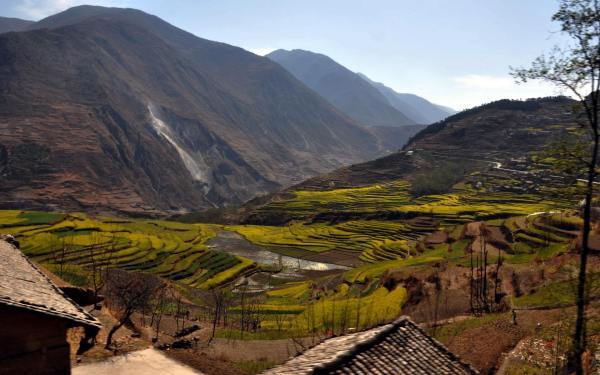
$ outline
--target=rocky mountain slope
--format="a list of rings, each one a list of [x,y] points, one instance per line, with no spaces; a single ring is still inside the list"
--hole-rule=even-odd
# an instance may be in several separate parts
[[[28,27],[35,22],[16,18],[0,17],[0,33],[13,32],[25,30]]]
[[[375,82],[371,80],[363,74],[357,73],[364,79],[372,85],[388,100],[389,104],[412,119],[415,123],[422,124],[430,124],[442,120],[451,115],[457,113],[453,109],[435,104],[419,96],[408,93],[399,93],[379,82]]]
[[[375,136],[338,111],[277,64],[236,47],[199,38],[140,10],[83,6],[70,9],[29,26],[29,31],[0,35],[0,165],[0,200],[4,207],[51,208],[138,213],[199,209],[242,201],[335,168],[375,157],[381,150]]]
[[[532,153],[546,149],[557,139],[567,139],[573,130],[577,129],[573,112],[574,100],[564,97],[551,97],[524,101],[502,100],[461,112],[429,126],[415,135],[401,151],[375,160],[342,168],[310,179],[290,189],[327,190],[337,188],[361,186],[400,179],[412,179],[422,173],[447,163],[462,164],[470,164],[475,168],[484,170],[512,163],[522,163],[526,164]]]
[[[417,123],[403,113],[394,108],[380,92],[369,84],[357,74],[349,70],[325,55],[303,50],[295,50],[289,51],[281,49],[268,54],[268,58],[278,63],[290,72],[297,78],[330,102],[338,109],[354,119],[368,126],[401,126]]]

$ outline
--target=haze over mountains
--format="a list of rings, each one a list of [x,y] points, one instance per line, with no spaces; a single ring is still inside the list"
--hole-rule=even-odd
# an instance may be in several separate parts
[[[451,109],[439,106],[413,94],[400,94],[380,83],[374,82],[361,73],[354,73],[327,56],[312,52],[298,49],[290,51],[279,49],[265,56],[280,64],[289,71],[297,78],[326,99],[340,110],[356,120],[368,126],[400,126],[416,124],[429,124],[440,120],[456,112]]]
[[[0,192],[4,207],[31,207],[133,211],[198,209],[242,201],[328,170],[381,155],[384,151],[376,135],[340,112],[277,64],[236,47],[199,38],[139,10],[79,6],[29,25],[27,32],[7,33],[0,36],[0,80],[3,94],[0,100],[0,173],[4,179]]]

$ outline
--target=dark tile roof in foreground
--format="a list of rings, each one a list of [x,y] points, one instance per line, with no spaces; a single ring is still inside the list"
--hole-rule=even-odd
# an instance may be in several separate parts
[[[0,238],[0,304],[28,310],[65,319],[84,325],[99,328],[101,323],[68,298],[47,276],[28,260],[26,256],[18,249]]]
[[[463,362],[440,343],[428,335],[407,317],[402,317],[393,323],[378,327],[370,330],[328,339],[278,367],[268,370],[265,374],[385,374],[478,374],[477,370]]]

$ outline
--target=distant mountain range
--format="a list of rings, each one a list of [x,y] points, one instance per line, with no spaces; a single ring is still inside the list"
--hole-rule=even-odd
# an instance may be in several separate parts
[[[12,207],[74,210],[119,211],[138,214],[159,211],[198,209],[240,202],[340,166],[370,159],[386,151],[377,135],[342,113],[271,60],[232,46],[199,38],[146,13],[132,9],[79,6],[32,24],[4,23],[5,28],[28,30],[0,35],[0,177],[0,200],[2,207]],[[409,124],[398,111],[390,107],[385,118],[390,125],[394,116]]]
[[[443,119],[456,112],[452,109],[434,104],[416,95],[398,93],[382,84],[372,81],[363,74],[352,72],[329,57],[325,55],[303,50],[287,50],[279,49],[265,56],[280,64],[301,81],[326,99],[341,111],[359,122],[368,126],[402,126],[416,124],[429,124]]]
[[[26,29],[35,22],[16,18],[0,17],[0,33],[22,31]]]
[[[416,123],[423,124],[429,124],[440,121],[458,112],[450,108],[432,103],[427,100],[414,94],[404,93],[399,93],[381,83],[372,81],[366,76],[361,73],[357,73],[364,79],[372,85],[387,99],[389,104],[410,118]]]
[[[391,106],[380,92],[358,75],[324,55],[302,50],[294,50],[290,51],[279,49],[265,56],[278,63],[309,87],[326,99],[342,112],[366,125],[373,126],[398,126],[414,124],[415,122]]]

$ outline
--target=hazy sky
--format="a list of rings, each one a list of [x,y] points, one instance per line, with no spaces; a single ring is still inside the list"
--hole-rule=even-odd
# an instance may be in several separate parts
[[[137,8],[158,16],[200,37],[232,44],[262,55],[278,48],[292,49],[299,48],[323,53],[354,71],[362,72],[375,81],[380,81],[398,91],[418,94],[436,103],[462,109],[501,98],[523,98],[558,94],[554,88],[537,84],[516,86],[508,74],[510,66],[527,65],[537,55],[564,41],[558,33],[559,26],[549,20],[558,7],[556,0],[337,0],[108,0],[101,1],[57,0],[0,0],[0,15],[37,20],[75,5],[91,4]]]

